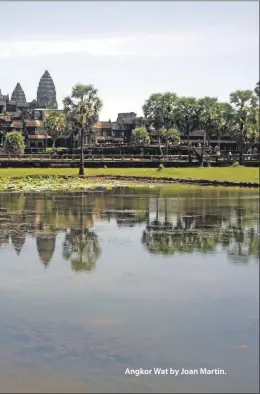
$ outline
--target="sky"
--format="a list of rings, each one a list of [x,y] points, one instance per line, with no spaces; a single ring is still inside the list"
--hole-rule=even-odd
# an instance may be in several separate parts
[[[59,105],[62,109],[62,99],[70,93],[73,85],[77,83],[93,84],[98,90],[104,105],[99,120],[115,120],[119,112],[135,112],[141,117],[143,103],[152,93],[172,91],[181,96],[191,96],[198,97],[209,96],[218,97],[220,101],[228,100],[230,92],[240,89],[253,89],[259,79],[259,5],[257,1],[183,2],[166,1],[125,1],[39,2],[6,1],[1,3],[0,66],[0,88],[3,94],[11,94],[17,82],[21,83],[28,101],[35,99],[39,81],[46,68],[50,73],[55,83]]]

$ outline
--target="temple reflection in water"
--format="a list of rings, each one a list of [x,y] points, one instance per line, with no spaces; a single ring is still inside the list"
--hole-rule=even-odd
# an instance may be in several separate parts
[[[258,221],[254,214],[258,211],[256,199],[240,198],[239,194],[235,195],[230,191],[225,191],[225,198],[218,198],[221,193],[219,189],[205,189],[187,193],[183,192],[178,193],[178,198],[166,195],[162,196],[159,190],[118,189],[111,191],[80,193],[69,193],[62,196],[56,193],[47,193],[40,196],[32,193],[10,194],[0,194],[0,250],[11,246],[19,257],[22,253],[24,244],[28,241],[35,243],[39,259],[44,267],[48,267],[57,248],[57,235],[62,238],[62,250],[57,250],[61,255],[62,259],[70,263],[72,270],[77,271],[90,271],[94,269],[102,252],[99,236],[95,227],[100,222],[114,223],[120,228],[125,228],[131,237],[131,228],[139,226],[140,236],[140,242],[148,253],[172,256],[177,254],[194,253],[213,253],[219,249],[227,254],[229,260],[234,263],[248,263],[251,258],[259,259],[259,234]]]

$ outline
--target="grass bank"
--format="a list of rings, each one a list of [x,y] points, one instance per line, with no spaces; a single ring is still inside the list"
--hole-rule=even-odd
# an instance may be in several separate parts
[[[85,177],[92,176],[121,176],[125,177],[156,178],[168,178],[188,180],[202,180],[226,182],[246,182],[259,183],[259,168],[238,166],[239,167],[230,167],[184,168],[165,168],[161,171],[157,171],[157,169],[141,168],[85,168]],[[20,178],[32,176],[69,176],[78,176],[78,169],[74,168],[6,168],[2,168],[0,171],[0,178]]]
[[[37,192],[50,191],[64,191],[91,190],[96,189],[109,190],[115,187],[125,187],[130,186],[129,182],[123,181],[118,181],[106,179],[102,180],[102,183],[97,177],[90,180],[87,178],[82,178],[71,176],[57,176],[39,175],[34,176],[27,176],[16,178],[0,178],[0,192],[9,191],[17,192],[20,191],[29,192],[33,191]]]

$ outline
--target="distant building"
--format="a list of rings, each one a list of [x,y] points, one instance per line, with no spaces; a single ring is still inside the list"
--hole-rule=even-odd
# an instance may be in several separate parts
[[[42,148],[52,145],[52,141],[44,129],[44,119],[48,111],[57,110],[57,106],[56,89],[50,73],[46,70],[41,77],[38,86],[35,100],[28,102],[24,91],[19,81],[15,86],[10,99],[8,95],[3,95],[0,89],[0,146],[3,146],[4,137],[6,132],[13,131],[17,131],[22,132],[25,137],[26,146],[32,148]],[[144,118],[138,117],[136,113],[131,112],[125,113],[118,113],[116,121],[99,121],[94,125],[93,132],[85,136],[84,144],[103,145],[112,145],[130,144],[132,132],[136,127],[146,127],[146,122]],[[219,145],[221,150],[237,151],[237,143],[228,136],[222,136],[220,140],[217,135],[211,137],[211,146]],[[69,136],[57,140],[57,146],[79,146],[80,138],[78,130],[74,130],[74,136]],[[197,130],[190,133],[190,142],[193,146],[197,146],[203,142],[204,130]],[[151,146],[157,146],[158,142],[158,138],[156,130],[150,128]],[[180,133],[180,144],[187,145],[189,140],[184,133]],[[163,136],[161,137],[162,145],[164,142]]]
[[[3,95],[0,89],[0,145],[3,145],[4,134],[9,131],[20,131],[26,136],[26,146],[43,147],[44,140],[50,139],[44,129],[43,123],[44,121],[44,115],[47,110],[57,109],[56,89],[50,73],[46,70],[40,79],[37,91],[37,100],[33,100],[32,102],[27,102],[25,93],[20,83],[17,83],[13,91],[10,100],[9,95]]]
[[[128,113],[118,113],[117,119],[115,122],[107,121],[103,121],[97,122],[94,128],[95,130],[94,136],[95,140],[92,142],[99,143],[130,143],[132,132],[135,127],[140,127],[146,125],[142,117],[137,117],[136,113],[132,112]]]

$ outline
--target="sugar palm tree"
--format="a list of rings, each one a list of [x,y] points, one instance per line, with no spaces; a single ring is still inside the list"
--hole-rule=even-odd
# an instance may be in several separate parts
[[[191,154],[190,133],[195,130],[199,128],[199,109],[200,109],[197,98],[191,97],[181,97],[177,100],[176,107],[174,114],[174,123],[179,131],[180,131],[184,134],[188,141],[188,146],[189,164],[191,164]]]
[[[66,97],[63,101],[65,113],[67,114],[68,120],[72,123],[74,127],[80,129],[80,143],[81,151],[80,160],[79,175],[82,176],[84,175],[84,136],[92,133],[94,124],[98,121],[98,117],[100,112],[102,108],[102,102],[98,96],[98,90],[92,85],[77,84],[72,88],[72,92],[70,96]]]
[[[239,131],[238,136],[240,155],[240,164],[243,165],[243,159],[244,147],[248,132],[257,135],[259,130],[259,107],[257,98],[252,90],[246,90],[244,91],[238,90],[230,94],[230,101],[233,107],[234,111],[234,123]]]
[[[220,129],[221,123],[221,111],[220,104],[217,98],[211,97],[205,97],[199,100],[200,111],[199,112],[199,122],[201,126],[204,131],[203,143],[201,157],[201,166],[203,167],[204,162],[205,146],[206,140],[208,141],[208,145],[210,145],[210,141],[212,134],[216,133]]]
[[[148,127],[153,127],[156,131],[157,134],[159,151],[161,156],[163,155],[161,144],[160,132],[164,125],[163,109],[162,100],[162,94],[160,93],[155,93],[157,94],[153,94],[146,100],[144,106],[143,104],[143,109],[144,115],[146,119]]]

